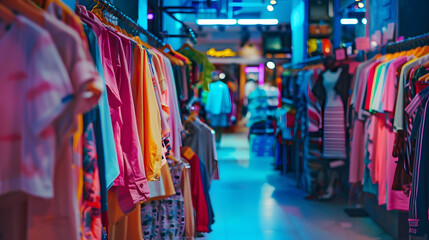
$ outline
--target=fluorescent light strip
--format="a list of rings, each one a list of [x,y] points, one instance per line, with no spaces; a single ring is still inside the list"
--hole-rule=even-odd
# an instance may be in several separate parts
[[[237,20],[235,19],[198,19],[197,22],[198,25],[233,25],[237,24]]]
[[[354,18],[343,18],[340,20],[341,24],[346,25],[354,25],[358,23],[358,19]]]
[[[198,25],[236,25],[237,23],[240,25],[276,25],[279,23],[278,19],[227,19],[198,19],[197,22]]]
[[[279,23],[278,19],[239,19],[238,22],[239,25],[277,25]]]

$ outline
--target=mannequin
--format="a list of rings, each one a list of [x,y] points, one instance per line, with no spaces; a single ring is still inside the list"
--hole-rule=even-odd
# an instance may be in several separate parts
[[[324,171],[327,177],[324,188],[325,190],[323,195],[319,196],[319,199],[324,200],[331,199],[335,194],[334,188],[336,181],[338,178],[338,173],[333,166],[344,166],[344,161],[347,157],[346,146],[345,110],[347,103],[350,78],[347,67],[341,67],[337,66],[335,58],[329,57],[324,60],[325,71],[320,75],[316,84],[312,90],[314,94],[322,104],[323,128],[323,149],[322,156],[324,168]]]
[[[216,136],[216,142],[218,146],[221,140],[222,133],[222,129],[229,126],[228,115],[231,111],[231,102],[229,90],[228,86],[219,79],[219,71],[212,72],[212,82],[209,86],[209,91],[207,101],[205,107],[207,114],[207,118],[209,121],[209,125],[215,130]]]

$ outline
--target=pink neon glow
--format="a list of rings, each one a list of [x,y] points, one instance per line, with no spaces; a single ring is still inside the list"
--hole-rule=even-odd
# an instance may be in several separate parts
[[[255,67],[245,67],[244,71],[246,72],[244,73],[254,73],[259,72],[259,67],[253,66]]]
[[[259,77],[258,82],[259,80],[259,85],[263,85],[264,83],[264,75],[265,67],[264,63],[260,63],[259,66]]]

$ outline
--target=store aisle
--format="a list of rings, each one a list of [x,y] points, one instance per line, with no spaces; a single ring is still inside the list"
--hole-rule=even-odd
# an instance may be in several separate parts
[[[295,240],[304,239],[330,240],[339,239],[356,240],[377,239],[392,239],[369,218],[349,218],[343,211],[344,205],[330,202],[318,202],[303,200],[305,193],[297,189],[293,181],[282,176],[277,172],[272,170],[271,159],[249,159],[249,148],[246,133],[224,135],[222,142],[222,147],[218,152],[221,177],[219,181],[213,181],[210,192],[215,215],[215,223],[213,227],[213,232],[207,235],[208,240],[236,240],[240,239],[253,240],[282,240],[291,239]]]

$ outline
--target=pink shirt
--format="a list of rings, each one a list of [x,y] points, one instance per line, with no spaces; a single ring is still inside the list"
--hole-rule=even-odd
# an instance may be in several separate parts
[[[145,174],[143,158],[140,142],[138,136],[137,126],[131,87],[131,69],[128,64],[131,64],[131,45],[130,41],[109,30],[108,32],[108,42],[111,55],[105,62],[110,63],[114,74],[114,78],[106,79],[106,84],[117,92],[109,92],[108,96],[109,100],[109,105],[113,103],[111,107],[111,112],[116,113],[111,115],[115,138],[120,142],[123,162],[119,164],[120,170],[120,174],[113,184],[117,187],[118,195],[118,202],[123,212],[127,213],[134,209],[135,205],[146,200],[149,196],[149,191]]]
[[[96,70],[93,62],[89,54],[86,43],[82,41],[79,34],[74,30],[47,13],[45,16],[45,29],[49,32],[53,39],[62,61],[70,78],[73,89],[73,97],[66,110],[58,119],[59,128],[58,137],[61,141],[57,148],[58,152],[54,183],[55,198],[48,200],[43,200],[31,197],[28,202],[29,223],[28,224],[28,239],[76,239],[80,228],[80,213],[78,204],[77,181],[78,183],[77,174],[82,168],[81,156],[73,151],[70,139],[76,124],[76,116],[93,108],[98,101],[98,95],[86,91],[88,84],[99,87],[101,92],[102,86],[102,81]],[[77,159],[72,157],[77,155]],[[98,221],[100,225],[102,221]]]
[[[2,154],[0,161],[0,194],[16,191],[23,191],[34,196],[51,199],[54,195],[53,179],[56,160],[56,135],[52,123],[61,114],[72,98],[73,89],[65,67],[50,35],[44,30],[24,17],[17,15],[14,22],[8,31],[0,35],[0,79],[2,79],[2,86],[0,90],[0,110],[3,115],[0,119],[0,150]],[[6,29],[3,24],[0,29]]]
[[[394,110],[396,94],[397,80],[396,74],[397,70],[397,68],[407,61],[407,57],[405,56],[397,59],[392,62],[389,67],[387,72],[386,81],[382,98],[383,106],[383,110],[386,112],[393,112]]]
[[[170,116],[168,120],[168,125],[169,123],[171,133],[170,137],[172,150],[173,151],[173,155],[176,159],[180,159],[180,148],[182,145],[181,136],[181,132],[183,129],[178,103],[178,100],[174,76],[171,63],[167,57],[163,57],[162,62],[163,62],[164,72],[166,76],[166,80],[167,89],[166,93],[168,94],[166,97],[168,100],[170,111]]]

